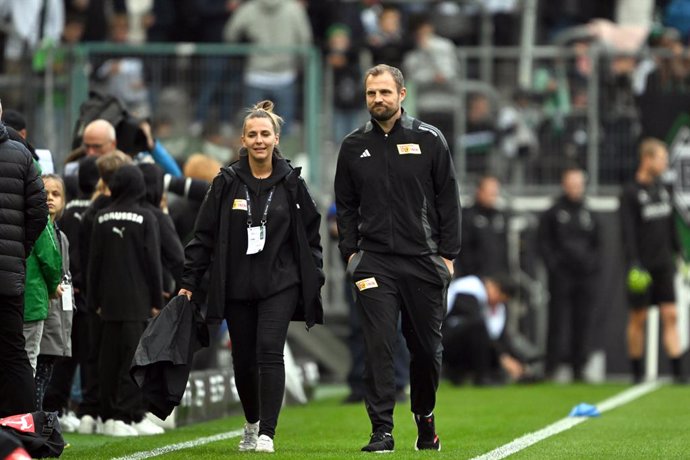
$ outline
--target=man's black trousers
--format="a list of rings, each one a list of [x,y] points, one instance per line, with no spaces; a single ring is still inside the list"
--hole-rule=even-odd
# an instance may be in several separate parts
[[[429,415],[434,409],[442,362],[441,326],[446,312],[446,290],[451,277],[440,256],[402,256],[360,251],[351,260],[347,270],[352,274],[357,304],[361,315],[366,349],[365,378],[367,410],[372,424],[372,432],[382,431],[391,432],[393,428],[393,411],[395,403],[395,391],[394,352],[397,340],[397,318],[401,317],[402,332],[410,352],[411,409],[414,414]]]
[[[592,305],[595,296],[593,290],[594,285],[592,276],[584,275],[580,276],[559,272],[549,271],[549,290],[550,294],[546,358],[546,374],[552,374],[560,363],[568,359],[572,366],[574,378],[580,379],[589,354],[589,336]]]

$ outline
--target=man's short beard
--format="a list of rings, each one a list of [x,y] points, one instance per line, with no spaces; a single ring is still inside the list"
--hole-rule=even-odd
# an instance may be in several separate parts
[[[375,112],[374,110],[370,110],[370,115],[376,120],[382,122],[388,121],[389,120],[397,113],[398,109],[394,109],[386,110],[382,112]]]

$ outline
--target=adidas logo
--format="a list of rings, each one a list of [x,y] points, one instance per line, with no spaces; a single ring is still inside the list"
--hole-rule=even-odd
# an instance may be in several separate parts
[[[371,157],[371,155],[367,148],[366,148],[360,156],[360,158]]]

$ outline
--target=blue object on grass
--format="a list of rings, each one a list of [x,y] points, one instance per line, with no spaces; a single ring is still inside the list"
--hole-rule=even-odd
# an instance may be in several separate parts
[[[577,405],[570,411],[569,416],[573,417],[577,416],[582,417],[597,417],[601,415],[599,411],[596,406],[589,404],[585,403],[581,403]]]

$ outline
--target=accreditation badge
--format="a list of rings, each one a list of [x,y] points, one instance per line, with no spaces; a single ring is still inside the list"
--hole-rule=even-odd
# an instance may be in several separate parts
[[[421,150],[419,144],[397,144],[397,148],[400,155],[411,154],[421,154]]]
[[[62,310],[65,311],[73,311],[73,304],[72,285],[68,283],[63,283],[62,286],[63,290],[61,298]]]
[[[233,201],[232,208],[234,210],[241,210],[246,211],[247,209],[247,201],[244,199],[236,199]]]
[[[264,249],[266,238],[266,227],[263,225],[260,226],[250,227],[247,228],[247,237],[248,243],[246,255],[256,254],[260,252]]]
[[[373,277],[372,277],[360,280],[355,283],[359,291],[363,291],[367,289],[373,288],[377,288],[378,284],[375,278]]]

